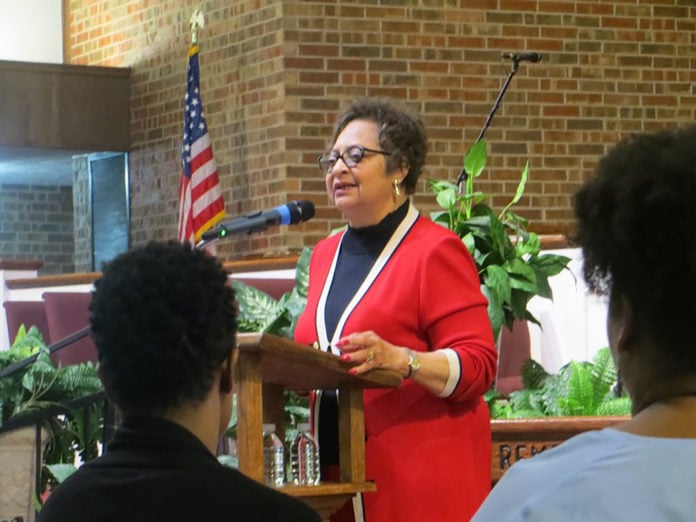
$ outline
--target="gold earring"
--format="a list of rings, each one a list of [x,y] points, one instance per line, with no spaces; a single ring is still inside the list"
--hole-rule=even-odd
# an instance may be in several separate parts
[[[401,180],[395,178],[393,182],[394,187],[394,191],[396,195],[397,196],[401,195],[400,186]]]

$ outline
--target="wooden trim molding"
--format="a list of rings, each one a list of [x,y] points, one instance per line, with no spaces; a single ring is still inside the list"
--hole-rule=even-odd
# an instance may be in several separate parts
[[[90,272],[88,273],[83,273],[41,276],[34,278],[19,278],[6,281],[7,288],[14,289],[41,288],[45,287],[66,286],[82,284],[92,284],[101,274],[97,272]]]
[[[299,254],[274,257],[261,257],[223,261],[224,268],[231,274],[246,272],[259,272],[275,270],[295,269],[299,258]],[[100,276],[100,272],[90,272],[86,273],[66,274],[61,275],[41,276],[34,278],[20,278],[7,281],[6,286],[10,289],[18,289],[86,284],[91,284]],[[0,268],[17,270],[26,269],[39,269],[44,263],[40,261],[18,260],[0,260]],[[565,235],[545,235],[539,237],[543,249],[558,249],[568,247],[568,241]],[[17,263],[27,263],[19,268],[14,268]]]
[[[604,417],[551,417],[528,419],[495,419],[491,421],[492,442],[491,469],[492,484],[496,483],[515,462],[532,457],[544,451],[560,444],[577,434],[593,430],[598,430],[618,424],[631,418],[606,416]]]
[[[43,276],[32,278],[19,278],[6,281],[6,287],[10,289],[21,289],[76,285],[81,284],[91,284],[101,276],[100,272],[81,273]],[[261,258],[227,261],[223,262],[224,268],[232,274],[238,273],[290,269],[294,269],[299,259],[298,255],[289,255],[276,258]],[[17,260],[0,260],[0,268],[17,270],[22,269],[36,269],[44,264],[40,261],[33,261],[40,264],[34,268],[23,265],[18,269]]]
[[[556,234],[552,235],[539,235],[539,238],[542,250],[560,249],[565,248],[570,248],[570,243],[567,236],[562,234]]]
[[[223,265],[226,270],[231,273],[250,272],[289,269],[294,269],[298,263],[299,255],[287,255],[280,257],[275,257],[253,258],[229,261],[224,261]]]
[[[0,259],[0,270],[37,270],[44,266],[44,262],[40,260],[18,259]]]

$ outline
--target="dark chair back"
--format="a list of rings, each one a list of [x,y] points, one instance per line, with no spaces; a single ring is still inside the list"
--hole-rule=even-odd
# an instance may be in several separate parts
[[[500,335],[500,347],[498,371],[498,375],[495,388],[500,392],[506,395],[513,391],[521,390],[523,388],[521,374],[521,368],[525,361],[531,357],[531,345],[528,322],[524,321],[514,321],[512,331],[503,326]]]
[[[23,324],[27,330],[33,325],[38,329],[46,343],[50,343],[48,325],[44,301],[5,301],[4,303],[7,325],[9,342],[10,346],[14,341],[20,326]]]
[[[45,304],[48,327],[50,335],[50,343],[53,344],[71,335],[84,328],[89,326],[89,305],[91,301],[91,292],[44,292],[43,296]],[[88,335],[53,353],[52,358],[55,365],[67,365],[90,361],[97,362],[97,352],[92,338]]]

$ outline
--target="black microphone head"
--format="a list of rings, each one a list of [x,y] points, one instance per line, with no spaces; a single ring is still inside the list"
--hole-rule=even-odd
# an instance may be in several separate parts
[[[542,61],[543,55],[537,52],[527,52],[515,53],[507,52],[501,54],[501,58],[511,59],[516,62],[524,61],[528,61],[533,63],[537,63]]]
[[[290,224],[295,224],[309,220],[315,216],[315,208],[312,201],[304,200],[297,200],[286,204],[290,211]]]

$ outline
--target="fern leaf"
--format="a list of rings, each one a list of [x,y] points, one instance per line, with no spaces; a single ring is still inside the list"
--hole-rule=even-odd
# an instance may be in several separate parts
[[[630,398],[626,397],[621,397],[604,401],[604,402],[599,405],[596,411],[596,415],[610,415],[614,416],[625,415],[630,415],[632,410],[632,403]]]
[[[567,399],[568,415],[593,415],[597,404],[594,401],[594,391],[591,367],[583,364],[572,361],[570,379],[568,380]]]
[[[513,414],[519,411],[535,412],[531,417],[542,417],[546,416],[546,412],[538,390],[523,389],[510,394],[510,406]]]
[[[594,404],[599,405],[610,390],[617,378],[617,374],[609,348],[603,348],[596,353],[592,361],[592,374],[594,390]]]
[[[505,403],[501,401],[494,401],[489,405],[490,411],[490,417],[493,419],[503,419],[510,418],[512,413],[512,409],[509,403]]]
[[[103,389],[96,368],[90,363],[84,363],[77,365],[72,365],[61,367],[57,370],[57,378],[54,387],[56,394],[64,400],[65,398],[72,399],[98,392]]]
[[[582,416],[584,410],[582,404],[577,401],[576,399],[568,397],[564,397],[558,399],[558,407],[561,412],[561,416]]]
[[[513,411],[509,414],[508,418],[514,419],[537,418],[546,417],[542,413],[537,410],[533,409],[527,410],[517,410]]]
[[[544,405],[544,411],[550,416],[560,416],[565,415],[559,405],[559,398],[565,397],[567,392],[567,385],[570,373],[570,366],[563,366],[557,374],[549,374],[544,380],[544,384],[540,392],[541,399]]]

